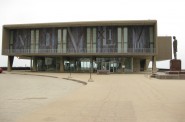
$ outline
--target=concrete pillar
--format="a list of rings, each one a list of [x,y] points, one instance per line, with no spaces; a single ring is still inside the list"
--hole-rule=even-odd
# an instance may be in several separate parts
[[[156,65],[156,56],[152,56],[152,73],[156,73],[157,72]]]
[[[35,57],[33,57],[32,61],[33,59],[33,71],[37,71],[37,58]]]
[[[30,68],[31,72],[32,70],[33,64],[32,66],[33,62],[33,57],[31,57],[30,60]]]
[[[62,57],[60,57],[60,72],[63,73],[64,71],[64,58]]]
[[[7,71],[10,72],[12,69],[13,62],[14,58],[14,56],[8,56],[8,67]]]
[[[134,58],[132,56],[131,61],[131,72],[134,72]]]
[[[148,69],[149,64],[150,62],[150,58],[147,58],[146,60],[145,71],[149,70]]]

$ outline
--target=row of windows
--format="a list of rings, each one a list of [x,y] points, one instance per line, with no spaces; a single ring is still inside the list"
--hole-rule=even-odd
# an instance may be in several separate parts
[[[41,29],[37,29],[33,30],[27,29],[12,30],[10,35],[10,39],[9,46],[10,44],[10,49],[34,49],[32,50],[39,49],[59,49],[65,51],[70,50],[76,52],[82,51],[91,52],[113,51],[121,51],[129,49],[130,49],[153,48],[154,44],[154,34],[153,27],[149,26],[144,26],[122,27],[110,27],[107,26],[103,27],[95,27],[91,28],[83,27],[75,27],[59,29],[55,28]]]

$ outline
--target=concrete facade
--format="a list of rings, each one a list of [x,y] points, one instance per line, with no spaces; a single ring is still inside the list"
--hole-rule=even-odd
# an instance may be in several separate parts
[[[157,42],[158,45],[156,46],[158,47],[157,58],[158,61],[165,60],[173,59],[172,58],[172,41],[171,37],[167,36],[169,37],[163,36],[158,36],[157,39],[158,44]]]
[[[163,60],[171,59],[171,52],[170,37],[167,37],[167,41],[162,41],[166,39],[157,38],[157,20],[133,20],[129,21],[105,21],[83,22],[50,23],[36,24],[27,24],[7,25],[3,25],[2,54],[8,56],[8,71],[11,71],[13,62],[13,57],[16,56],[22,58],[29,58],[31,61],[31,71],[44,71],[67,72],[90,72],[88,71],[96,72],[100,70],[106,69],[113,73],[132,72],[138,72],[147,70],[149,61],[152,61],[153,71],[157,70],[156,69],[156,60]],[[167,51],[169,51],[169,55],[164,57],[160,55],[163,47],[166,47]],[[168,43],[166,46],[161,46],[161,44],[165,44]],[[91,63],[91,58],[92,60],[92,66]]]

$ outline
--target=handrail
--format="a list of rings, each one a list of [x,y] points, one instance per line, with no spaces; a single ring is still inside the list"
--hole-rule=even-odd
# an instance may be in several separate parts
[[[98,49],[98,48],[95,50],[91,49],[93,50],[88,50],[85,48],[81,48],[76,51],[73,49],[69,49],[65,50],[61,49],[33,49],[35,50],[29,49],[5,49],[4,48],[3,53],[16,54],[46,54],[44,53],[53,54],[68,54],[73,53],[80,54],[97,53],[115,53],[119,54],[120,53],[125,53],[125,54],[127,53],[144,54],[148,53],[147,54],[155,53],[156,52],[155,48],[133,48],[123,49],[119,50],[115,48],[104,48]]]

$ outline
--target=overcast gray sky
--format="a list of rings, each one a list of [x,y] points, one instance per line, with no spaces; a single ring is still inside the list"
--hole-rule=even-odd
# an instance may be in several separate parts
[[[37,23],[52,22],[80,21],[113,20],[143,20],[154,19],[158,21],[158,36],[171,36],[176,35],[178,42],[178,50],[177,57],[182,60],[182,68],[185,69],[185,57],[184,53],[185,45],[185,36],[183,28],[185,29],[185,9],[183,0],[169,0],[171,1],[161,0],[0,0],[0,49],[2,49],[2,25],[7,24]],[[15,58],[14,66],[21,66],[30,65],[28,61],[20,60]],[[169,61],[157,62],[157,67],[162,68],[169,68]],[[0,66],[7,66],[7,56],[0,55]]]

